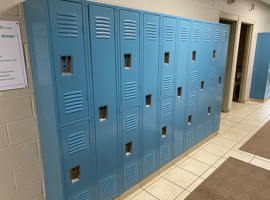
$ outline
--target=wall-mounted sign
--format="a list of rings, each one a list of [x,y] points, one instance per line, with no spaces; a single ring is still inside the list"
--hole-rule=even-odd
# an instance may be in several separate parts
[[[25,66],[24,56],[22,46],[19,22],[15,21],[4,21],[0,20],[0,91],[12,89],[22,88],[28,86],[27,81]]]

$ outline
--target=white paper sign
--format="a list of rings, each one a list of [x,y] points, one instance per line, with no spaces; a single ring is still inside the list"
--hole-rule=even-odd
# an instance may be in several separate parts
[[[27,81],[23,51],[22,46],[19,22],[15,21],[4,21],[0,20],[0,91],[21,88],[28,86]]]

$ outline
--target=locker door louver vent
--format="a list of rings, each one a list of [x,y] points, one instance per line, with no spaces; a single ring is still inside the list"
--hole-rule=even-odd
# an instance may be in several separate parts
[[[136,98],[137,93],[135,92],[137,92],[136,89],[136,82],[127,82],[129,83],[125,83],[125,99],[127,100],[131,99]]]
[[[186,137],[186,147],[191,147],[193,143],[193,131],[188,131]]]
[[[211,98],[212,97],[214,96],[214,89],[210,89],[210,90],[209,94]]]
[[[194,28],[194,40],[195,42],[199,42],[201,39],[201,33],[200,28]]]
[[[151,154],[145,157],[145,170],[148,170],[153,168],[154,164],[154,153]]]
[[[84,150],[86,147],[85,148],[86,143],[85,138],[85,132],[83,131],[79,131],[81,132],[74,133],[68,136],[68,150],[70,155],[71,155],[80,151]]]
[[[168,104],[164,104],[162,107],[162,117],[165,118],[170,116],[171,114],[171,103],[166,103]]]
[[[128,40],[136,40],[136,21],[132,20],[124,20],[124,38]]]
[[[104,181],[103,182],[102,184],[103,192],[104,195],[108,195],[110,193],[115,190],[115,178],[116,177],[112,176],[110,177]]]
[[[187,41],[189,36],[189,31],[188,27],[182,27],[181,30],[181,41]]]
[[[85,191],[77,195],[72,199],[74,200],[89,200],[89,198],[88,191]]]
[[[176,140],[175,147],[176,152],[180,152],[178,151],[182,150],[183,144],[183,139],[181,138],[179,138]]]
[[[229,35],[228,31],[224,31],[224,42],[227,42],[229,37]]]
[[[130,181],[136,177],[136,163],[133,164],[126,169],[126,181]]]
[[[136,114],[134,114],[127,116],[125,119],[125,126],[126,124],[125,131],[128,132],[129,132],[136,129],[136,124],[137,126],[136,121],[136,116],[137,118]]]
[[[77,38],[78,36],[78,28],[77,19],[77,15],[72,13],[58,13],[56,14],[57,18],[57,29],[58,35],[59,37],[68,38]]]
[[[197,71],[193,71],[190,76],[190,83],[193,84],[197,83],[198,77],[198,72]]]
[[[214,79],[216,78],[217,74],[216,68],[214,67],[212,68],[211,69],[211,78]]]
[[[68,92],[64,94],[64,99],[65,111],[68,115],[69,114],[81,111],[83,110],[83,100],[82,91],[71,91],[73,92]]]
[[[164,91],[170,90],[172,87],[172,76],[168,76],[164,77],[163,82],[164,80]]]
[[[189,100],[188,104],[189,108],[193,108],[195,106],[196,100],[196,96],[195,95],[191,95],[189,98]]]
[[[168,41],[174,41],[175,33],[175,28],[172,26],[167,25],[165,29],[165,40]]]
[[[203,131],[203,126],[199,126],[201,127],[198,127],[197,132],[196,134],[199,140],[201,140],[203,137],[204,132]]]
[[[219,30],[216,30],[215,33],[215,42],[218,42],[219,40],[220,34]]]
[[[95,18],[96,34],[96,38],[99,39],[110,39],[111,34],[110,19],[110,18],[100,16],[96,16]]]
[[[158,28],[157,24],[149,23],[147,23],[147,40],[156,41],[158,37]]]
[[[208,42],[210,41],[211,37],[211,30],[210,29],[206,29],[205,32],[205,41]]]
[[[169,154],[169,146],[167,145],[163,147],[161,151],[161,159],[164,160],[168,158]]]

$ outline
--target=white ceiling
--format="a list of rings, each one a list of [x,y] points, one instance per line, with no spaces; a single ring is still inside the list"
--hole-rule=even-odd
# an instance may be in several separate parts
[[[270,5],[270,0],[260,0],[263,2],[269,5]]]

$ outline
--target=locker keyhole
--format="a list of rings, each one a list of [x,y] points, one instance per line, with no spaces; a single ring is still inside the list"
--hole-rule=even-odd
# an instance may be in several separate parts
[[[127,156],[131,155],[132,151],[132,142],[130,142],[126,144],[125,147],[125,152],[126,156]]]
[[[79,181],[80,179],[80,165],[79,165],[75,167],[70,169],[69,171],[70,175],[71,184],[72,184]]]
[[[218,85],[221,85],[221,77],[219,77]]]
[[[202,81],[201,84],[201,90],[204,90],[204,81]]]
[[[165,138],[167,135],[167,126],[163,126],[165,127],[162,127],[162,138]]]
[[[68,75],[72,74],[72,56],[68,56],[66,55],[64,56],[60,56],[60,60],[61,74],[64,75]]]
[[[182,87],[178,87],[177,90],[177,96],[179,99],[182,95]]]
[[[145,98],[145,107],[151,107],[151,95],[146,95]]]
[[[195,62],[196,60],[196,51],[193,51],[192,54],[192,61]]]
[[[169,64],[169,60],[170,54],[169,52],[165,52],[164,55],[164,64],[167,65]]]
[[[216,50],[213,50],[213,60],[215,60],[216,56]]]
[[[108,113],[107,106],[102,106],[100,107],[99,108],[99,120],[102,121],[108,120],[107,119],[107,115]]]
[[[189,115],[188,118],[188,124],[189,126],[192,122],[192,115]]]
[[[211,106],[209,106],[208,109],[208,115],[212,114],[211,113]]]
[[[131,69],[131,59],[132,55],[130,54],[124,54],[124,65],[125,69]]]

